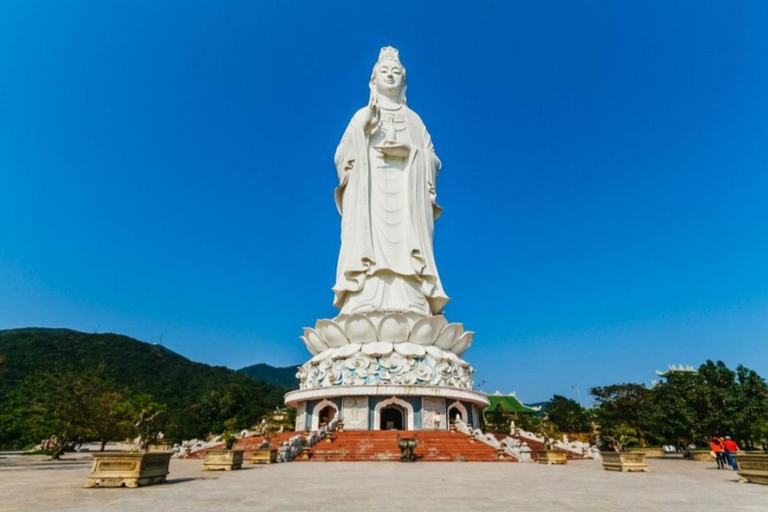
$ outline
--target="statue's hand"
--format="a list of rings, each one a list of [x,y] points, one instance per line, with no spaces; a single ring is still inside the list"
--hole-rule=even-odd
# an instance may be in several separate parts
[[[385,155],[385,157],[394,157],[405,158],[409,157],[411,150],[411,146],[408,142],[403,142],[390,140],[386,140],[379,145],[372,147],[376,150]]]
[[[381,118],[380,110],[376,102],[373,98],[365,111],[363,119],[364,123],[364,130],[367,136],[374,130],[379,123]]]

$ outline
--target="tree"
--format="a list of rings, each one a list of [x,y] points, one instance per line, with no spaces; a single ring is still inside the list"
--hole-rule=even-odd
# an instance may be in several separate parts
[[[124,418],[124,423],[128,429],[133,431],[136,436],[134,450],[148,452],[152,445],[156,444],[161,437],[167,410],[166,405],[155,402],[152,396],[148,394],[138,394],[121,403],[120,415]]]
[[[38,439],[47,439],[52,459],[59,459],[67,447],[83,441],[87,437],[91,396],[90,378],[70,371],[54,370],[49,372],[37,372],[27,377],[22,383],[19,395],[27,399],[27,405],[17,408],[28,433]]]
[[[700,425],[699,432],[702,437],[706,437],[716,434],[724,435],[725,434],[734,435],[736,418],[738,411],[738,398],[739,392],[736,380],[736,373],[728,368],[722,361],[714,362],[708,360],[697,370],[701,380],[700,397],[693,397],[694,406],[697,411]]]
[[[24,442],[38,442],[43,439],[53,459],[58,459],[68,447],[88,441],[100,440],[102,451],[107,442],[127,437],[130,431],[126,422],[127,417],[126,398],[129,392],[117,389],[113,380],[103,378],[101,369],[79,372],[68,369],[54,368],[48,371],[39,371],[29,375],[22,382],[18,390],[11,393],[2,423],[12,430]]]
[[[588,413],[583,407],[574,400],[555,394],[547,405],[547,413],[548,419],[554,423],[560,432],[591,432],[591,426]]]
[[[656,401],[662,414],[658,426],[659,435],[668,440],[705,441],[711,436],[730,435],[746,446],[752,446],[768,437],[768,387],[764,379],[755,372],[739,365],[734,372],[721,361],[714,362],[709,360],[700,366],[697,372],[672,372],[653,390]]]
[[[668,375],[665,380],[653,387],[653,397],[660,414],[653,430],[658,438],[670,443],[677,443],[682,442],[686,445],[696,439],[705,436],[702,426],[701,417],[706,408],[704,404],[704,386],[701,376],[695,373],[681,372],[675,372]]]
[[[104,451],[108,442],[127,438],[130,432],[126,425],[125,408],[125,403],[127,399],[125,392],[113,390],[109,384],[103,389],[97,390],[91,398],[89,416],[89,423],[87,429],[87,438],[101,442],[100,451]]]
[[[736,374],[738,385],[736,399],[736,410],[734,416],[734,433],[746,445],[752,447],[758,442],[765,443],[768,438],[768,387],[765,380],[755,372],[740,365],[737,367]]]
[[[187,416],[189,423],[185,430],[187,434],[194,434],[188,437],[203,437],[211,433],[220,433],[233,428],[239,430],[245,429],[257,424],[262,417],[270,411],[253,400],[248,388],[237,384],[232,384],[211,390],[196,404],[191,408]],[[196,430],[191,432],[189,426],[194,426]]]
[[[640,445],[647,446],[649,437],[652,437],[653,427],[657,420],[659,413],[650,390],[642,384],[632,383],[624,383],[592,388],[590,392],[597,402],[595,411],[603,433],[615,437],[622,431],[628,428],[634,432]]]

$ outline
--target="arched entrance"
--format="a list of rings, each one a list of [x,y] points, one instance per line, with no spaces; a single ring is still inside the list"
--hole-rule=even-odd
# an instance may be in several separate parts
[[[451,425],[457,418],[467,424],[469,424],[469,419],[468,412],[466,408],[462,403],[457,400],[452,403],[448,407],[448,420]]]
[[[338,405],[327,399],[325,399],[315,406],[311,418],[311,430],[314,431],[318,430],[323,423],[327,424],[329,422],[338,414]]]
[[[382,409],[380,415],[380,430],[403,430],[404,426],[405,412],[402,407],[392,404]]]
[[[320,410],[319,415],[319,425],[327,424],[335,418],[336,412],[336,408],[330,405],[329,405]]]
[[[414,408],[410,403],[395,396],[390,398],[382,401],[377,404],[374,409],[374,419],[372,426],[374,430],[383,430],[387,429],[387,423],[382,421],[382,412],[391,406],[397,406],[402,414],[401,425],[401,430],[415,430],[414,421]],[[393,419],[388,420],[393,422]]]

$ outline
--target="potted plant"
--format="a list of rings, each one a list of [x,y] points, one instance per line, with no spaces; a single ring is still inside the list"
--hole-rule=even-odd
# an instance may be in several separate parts
[[[267,428],[265,426],[262,443],[259,448],[253,451],[250,462],[254,464],[271,464],[277,462],[277,449],[270,448],[270,436]]]
[[[608,442],[609,450],[605,451],[601,451],[603,469],[612,471],[631,472],[648,472],[649,468],[646,461],[646,453],[642,451],[626,451],[624,444],[626,441],[623,436],[621,440],[617,440],[609,436],[605,437]]]
[[[536,452],[537,456],[537,461],[542,464],[553,465],[553,464],[558,465],[567,464],[567,455],[565,451],[554,449],[554,438],[547,437],[545,442],[546,446],[546,450],[540,450]]]
[[[161,419],[165,411],[165,406],[154,402],[147,396],[141,396],[133,403],[126,403],[127,416],[131,417],[130,423],[138,435],[130,452],[104,452],[94,453],[92,470],[84,487],[125,487],[132,488],[164,482],[167,478],[172,451],[150,451],[152,446],[161,438]]]
[[[539,427],[539,433],[544,437],[546,449],[537,451],[536,454],[536,459],[540,464],[555,465],[560,465],[567,464],[566,452],[561,450],[556,450],[554,447],[554,425],[547,421],[542,421]]]
[[[211,470],[224,470],[228,471],[241,469],[243,462],[243,450],[237,450],[233,449],[238,438],[234,426],[234,418],[225,422],[227,429],[222,436],[225,446],[225,450],[210,450],[206,451],[206,455],[202,470],[206,471]]]

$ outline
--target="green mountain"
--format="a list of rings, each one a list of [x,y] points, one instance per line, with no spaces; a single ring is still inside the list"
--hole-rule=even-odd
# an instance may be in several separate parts
[[[283,406],[283,395],[287,390],[255,379],[230,369],[194,362],[160,345],[150,344],[118,334],[91,334],[65,329],[26,328],[0,331],[0,414],[6,401],[28,376],[41,372],[64,370],[77,373],[99,369],[104,378],[113,380],[116,385],[132,394],[150,393],[156,401],[167,405],[169,424],[173,425],[174,438],[196,438],[210,431],[220,432],[222,420],[236,416],[244,423],[257,422],[260,417],[278,406]]]
[[[299,389],[299,382],[295,375],[298,370],[298,365],[286,367],[275,367],[262,363],[242,368],[236,371],[259,381],[290,390]]]

